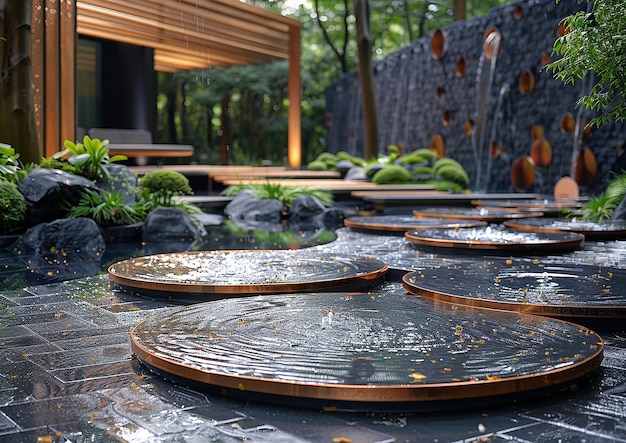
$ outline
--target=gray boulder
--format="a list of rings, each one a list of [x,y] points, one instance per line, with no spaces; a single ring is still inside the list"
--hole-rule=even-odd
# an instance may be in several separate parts
[[[197,240],[205,236],[206,232],[201,223],[195,223],[191,216],[181,209],[174,207],[158,207],[149,213],[144,222],[143,229],[143,240],[146,242],[167,242],[171,241],[182,242],[189,242]]]
[[[237,194],[225,208],[224,212],[234,220],[239,219],[245,220],[249,222],[262,222],[279,223],[282,218],[283,205],[279,200],[273,199],[258,199],[254,193],[250,191],[245,190]]]
[[[356,180],[367,181],[368,179],[367,173],[365,169],[361,167],[351,167],[346,173],[344,177],[345,180]]]
[[[117,192],[121,195],[123,204],[132,205],[136,200],[136,190],[138,183],[137,175],[126,165],[117,163],[110,163],[105,165],[105,168],[109,171],[109,175],[98,179],[95,183],[101,189],[111,193]]]
[[[63,218],[67,215],[68,208],[74,205],[79,201],[84,189],[99,190],[95,183],[83,177],[55,169],[38,168],[28,174],[19,184],[19,190],[24,195],[27,207],[26,221],[31,226]]]
[[[105,250],[105,242],[98,226],[93,220],[86,218],[77,218],[75,219],[60,219],[47,223],[38,224],[19,237],[11,247],[14,253],[32,270],[40,275],[40,281],[53,282],[95,275],[101,270],[101,258]]]

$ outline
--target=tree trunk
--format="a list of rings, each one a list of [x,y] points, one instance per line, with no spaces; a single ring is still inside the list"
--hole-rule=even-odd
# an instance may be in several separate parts
[[[20,160],[25,163],[36,163],[40,161],[42,156],[38,138],[34,107],[34,92],[31,77],[31,31],[32,1],[22,0],[0,0],[0,35],[7,40],[0,45],[1,74],[0,79],[0,142],[11,144],[20,155]]]
[[[370,7],[369,0],[355,0],[355,13],[357,29],[357,41],[359,65],[359,72],[362,94],[362,104],[365,128],[365,159],[372,159],[378,157],[378,124],[374,82],[371,63],[372,50],[373,44],[370,26]]]

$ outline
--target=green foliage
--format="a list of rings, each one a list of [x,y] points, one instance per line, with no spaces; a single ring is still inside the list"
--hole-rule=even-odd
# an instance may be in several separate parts
[[[579,99],[578,104],[592,110],[598,111],[601,115],[593,119],[589,124],[598,126],[611,121],[626,121],[626,101],[623,96],[626,91],[626,49],[626,21],[624,13],[626,2],[622,0],[595,0],[592,12],[581,11],[564,19],[563,24],[568,32],[554,42],[553,53],[561,57],[548,65],[547,69],[566,84],[572,84],[582,79],[591,71],[597,76],[597,80],[589,93]]]
[[[70,218],[86,217],[92,219],[100,226],[104,227],[116,225],[127,225],[142,221],[145,217],[145,213],[142,206],[138,204],[132,205],[124,204],[120,194],[115,192],[109,192],[102,190],[99,192],[89,189],[85,189],[78,203],[70,208],[68,216]]]
[[[109,175],[108,171],[105,167],[106,164],[127,159],[127,157],[122,155],[117,155],[110,157],[108,147],[108,140],[100,140],[96,138],[92,139],[86,134],[83,139],[83,143],[75,143],[70,140],[65,140],[64,145],[65,149],[51,156],[53,160],[58,160],[69,155],[67,162],[75,168],[76,173],[90,179],[95,179],[99,177],[105,177]]]
[[[580,218],[587,221],[596,222],[600,222],[611,218],[615,210],[620,203],[626,196],[626,173],[622,173],[614,177],[608,184],[604,192],[592,198],[578,211],[573,211],[568,214],[568,218]]]
[[[378,184],[397,184],[410,183],[412,180],[410,172],[404,167],[399,165],[393,164],[389,164],[384,167],[376,172],[372,178],[372,182]]]
[[[469,184],[469,178],[466,172],[462,167],[458,167],[452,164],[448,164],[443,166],[438,169],[436,173],[441,177],[446,180],[455,183],[461,187],[466,188]]]
[[[40,160],[39,167],[43,168],[52,169],[57,169],[62,170],[65,172],[77,175],[82,175],[82,172],[80,168],[65,161],[63,161],[50,157],[46,158],[43,158]]]
[[[194,205],[176,198],[182,196],[194,194],[188,180],[184,175],[176,171],[151,171],[143,176],[139,181],[138,192],[140,202],[143,206],[143,210],[147,213],[153,210],[157,207],[176,207],[181,209],[190,214],[197,214],[202,213],[201,209]]]
[[[161,193],[173,195],[192,195],[193,193],[188,180],[184,175],[176,171],[159,170],[146,173],[139,181],[139,187],[147,190],[151,193]]]
[[[323,161],[315,160],[308,164],[307,168],[312,171],[324,171],[328,170],[328,166]]]
[[[609,197],[606,193],[603,193],[594,197],[590,200],[578,211],[569,214],[569,217],[579,217],[586,221],[599,222],[610,219],[617,205],[613,199]]]
[[[15,184],[5,180],[0,180],[0,234],[11,234],[20,231],[24,226],[25,215],[27,210],[24,197],[19,191]]]
[[[331,192],[326,190],[309,188],[294,186],[286,186],[276,183],[272,183],[268,182],[263,184],[251,184],[230,186],[224,191],[224,195],[229,196],[235,196],[243,190],[251,190],[258,199],[275,199],[283,203],[286,208],[290,207],[298,196],[303,194],[314,196],[324,204],[329,206],[333,204],[333,200]]]
[[[0,143],[0,180],[8,181],[17,184],[24,178],[33,167],[25,167],[19,159],[19,154],[14,151],[16,150],[7,144]]]
[[[424,149],[419,149],[412,152],[404,155],[399,158],[400,163],[409,165],[425,163],[430,165],[437,161],[437,155],[433,150],[422,148]]]

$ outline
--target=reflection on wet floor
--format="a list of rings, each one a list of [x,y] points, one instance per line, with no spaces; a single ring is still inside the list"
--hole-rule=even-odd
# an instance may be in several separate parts
[[[501,441],[626,441],[626,335],[622,332],[599,332],[605,343],[604,358],[600,368],[585,379],[563,391],[535,399],[495,406],[458,402],[461,409],[442,413],[367,413],[322,411],[273,405],[207,393],[177,385],[150,372],[131,354],[130,331],[136,324],[159,313],[165,314],[178,307],[167,301],[132,296],[111,285],[106,274],[66,282],[0,291],[0,441],[96,441],[169,442],[173,441],[268,442],[342,442]],[[390,264],[389,278],[398,280],[395,275],[439,265],[442,256],[413,249],[402,237],[368,235],[343,229],[338,232],[338,241],[315,247],[321,251],[373,256]],[[620,272],[624,270],[625,242],[586,243],[583,250],[543,258],[542,262],[580,263],[613,266]],[[363,369],[355,369],[355,374],[368,374]]]

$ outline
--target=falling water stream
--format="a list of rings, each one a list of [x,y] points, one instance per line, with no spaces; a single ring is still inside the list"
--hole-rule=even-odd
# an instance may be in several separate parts
[[[476,109],[474,127],[472,139],[475,160],[474,189],[477,191],[486,191],[486,185],[488,177],[483,177],[483,166],[486,149],[483,135],[485,128],[489,99],[494,76],[498,53],[501,45],[501,35],[497,30],[493,30],[486,37],[483,44],[483,51],[479,61],[477,73],[477,88]]]

